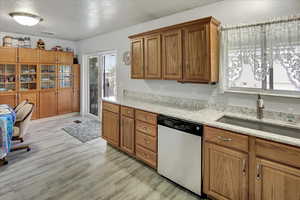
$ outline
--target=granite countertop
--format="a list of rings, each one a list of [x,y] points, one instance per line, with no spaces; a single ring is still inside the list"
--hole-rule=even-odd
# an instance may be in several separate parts
[[[295,138],[276,134],[270,132],[266,132],[248,128],[227,124],[221,122],[217,122],[218,119],[225,115],[242,118],[244,119],[257,120],[255,118],[240,114],[224,112],[217,111],[213,109],[207,108],[195,111],[178,108],[152,103],[145,102],[134,99],[125,98],[119,97],[112,97],[108,98],[103,98],[104,101],[106,101],[117,104],[147,111],[151,112],[170,116],[206,125],[231,131],[247,135],[274,141],[300,147],[300,139]],[[281,125],[287,127],[292,127],[300,129],[300,124],[290,124],[282,121],[269,119],[263,119],[262,121],[273,124]]]

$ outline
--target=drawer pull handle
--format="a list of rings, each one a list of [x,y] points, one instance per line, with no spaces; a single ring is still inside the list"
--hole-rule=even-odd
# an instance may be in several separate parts
[[[144,130],[147,131],[147,127],[143,127]]]
[[[223,141],[228,142],[229,142],[233,140],[231,138],[227,138],[223,136],[218,136],[218,139]]]
[[[247,160],[243,159],[243,167],[242,171],[244,176],[246,175],[246,161]]]
[[[259,180],[261,179],[261,165],[259,164],[258,163],[256,169],[257,167],[256,171],[257,171],[256,179]]]

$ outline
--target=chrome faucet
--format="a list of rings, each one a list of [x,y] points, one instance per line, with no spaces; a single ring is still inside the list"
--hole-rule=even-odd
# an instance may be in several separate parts
[[[265,107],[264,108],[264,103],[263,99],[262,99],[260,94],[258,94],[257,105],[257,119],[263,119],[264,115],[263,111]]]

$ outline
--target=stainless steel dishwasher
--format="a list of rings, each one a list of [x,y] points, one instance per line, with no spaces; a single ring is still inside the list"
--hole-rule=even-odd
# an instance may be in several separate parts
[[[160,115],[158,118],[158,173],[176,183],[201,196],[201,185],[202,181],[201,174],[201,161],[202,159],[201,148],[203,129],[202,125],[186,121],[171,117]]]

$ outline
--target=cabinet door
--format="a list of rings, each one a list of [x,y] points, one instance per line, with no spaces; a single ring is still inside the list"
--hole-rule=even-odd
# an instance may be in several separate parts
[[[72,104],[73,108],[72,109],[73,112],[80,112],[80,91],[78,90],[73,90],[73,97],[72,102],[73,100]]]
[[[73,64],[73,53],[71,52],[57,52],[57,60],[58,64],[66,64],[70,65]]]
[[[13,107],[17,106],[17,102],[18,104],[17,99],[18,99],[17,97],[17,93],[12,93],[10,94],[1,94],[0,97],[0,104],[7,104],[11,106],[12,107]]]
[[[204,192],[210,196],[217,199],[222,200],[248,200],[248,155],[243,153],[226,148],[210,143],[205,143],[204,168]]]
[[[103,138],[107,140],[107,142],[115,146],[119,147],[119,114],[103,110],[102,113],[102,134]]]
[[[40,62],[42,64],[56,64],[57,62],[57,52],[55,51],[44,50],[40,50],[39,52]]]
[[[41,91],[39,97],[39,106],[40,118],[50,117],[53,116],[57,115],[57,93],[54,89],[54,91]]]
[[[182,78],[182,37],[181,30],[174,30],[172,31],[168,31],[163,33],[162,36],[162,67],[163,79],[172,80],[178,80]]]
[[[61,89],[63,90],[58,90],[58,114],[62,114],[71,113],[73,108],[72,104],[73,98],[73,90],[71,89]]]
[[[80,89],[80,65],[78,64],[74,64],[73,66],[72,64],[73,79],[73,85],[74,89]]]
[[[183,77],[183,81],[198,82],[208,82],[210,74],[209,69],[209,63],[208,55],[209,51],[208,46],[208,42],[209,40],[207,32],[207,26],[202,24],[192,25],[184,28],[184,58]]]
[[[38,63],[39,61],[39,53],[38,49],[26,48],[19,48],[18,50],[19,62],[22,63]]]
[[[29,101],[29,102],[34,104],[34,111],[32,117],[32,119],[38,119],[39,115],[38,117],[38,110],[39,106],[38,101],[39,100],[38,95],[40,95],[36,92],[21,92],[19,95],[19,103],[20,103],[25,100]]]
[[[5,47],[0,47],[0,62],[7,63],[16,63],[17,61],[17,48]]]
[[[120,145],[121,149],[130,154],[134,154],[134,133],[135,129],[134,124],[134,119],[124,116],[122,116],[121,119],[121,143]]]
[[[300,200],[300,170],[298,169],[279,164],[269,161],[257,158],[256,160],[257,168],[257,172],[255,184],[256,184],[256,188],[255,192],[256,196],[255,200]]]
[[[157,35],[153,35],[147,36],[145,38],[145,46],[144,44],[145,50],[145,79],[161,79],[161,38],[160,34],[155,34]]]
[[[132,59],[131,64],[131,78],[136,79],[143,79],[144,77],[144,47],[143,40],[142,38],[140,39],[136,39],[131,41],[131,57]]]
[[[69,89],[73,88],[73,83],[72,66],[70,65],[59,65],[58,68],[58,88],[63,89],[61,88],[65,88]]]

